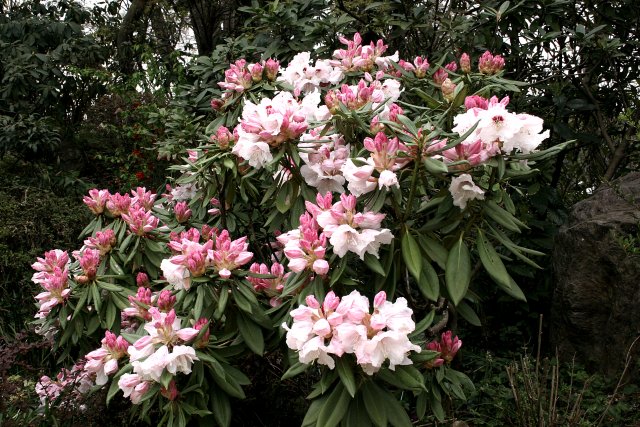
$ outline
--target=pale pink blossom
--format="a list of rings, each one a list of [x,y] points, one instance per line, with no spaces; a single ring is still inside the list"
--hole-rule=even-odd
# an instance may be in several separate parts
[[[116,237],[114,231],[111,229],[107,229],[103,231],[97,231],[95,236],[87,238],[84,242],[84,244],[86,247],[98,250],[101,256],[103,256],[110,252],[112,248],[116,243]]]
[[[106,206],[106,204],[110,197],[109,191],[105,189],[104,190],[92,189],[89,192],[89,196],[84,196],[83,201],[88,208],[96,215],[99,215],[103,213]]]
[[[329,60],[316,60],[315,65],[311,65],[310,52],[302,52],[295,55],[286,68],[281,68],[278,80],[287,83],[293,87],[293,93],[297,96],[303,93],[309,93],[315,91],[323,85],[334,85],[341,81],[343,77],[343,73],[341,69],[332,66]]]
[[[144,208],[145,210],[149,211],[153,208],[155,200],[157,195],[151,191],[149,191],[144,187],[138,187],[134,190],[131,190],[132,197],[131,201],[131,205]]]
[[[137,206],[130,209],[128,213],[123,213],[122,218],[129,226],[131,232],[139,236],[143,236],[158,228],[159,218],[153,215],[151,211],[146,210],[143,206]]]
[[[355,33],[352,41],[343,37],[339,37],[340,42],[346,46],[346,49],[339,49],[334,51],[333,56],[334,59],[330,61],[331,65],[338,67],[346,71],[368,71],[373,72],[376,68],[383,71],[392,68],[391,63],[398,61],[398,52],[390,56],[382,56],[389,47],[384,44],[383,40],[378,40],[375,44],[372,42],[368,45],[362,45],[362,39],[359,33]]]
[[[320,137],[318,129],[314,129],[309,134],[304,134],[301,138],[303,142],[299,144],[299,155],[305,164],[300,167],[300,173],[303,177],[308,185],[317,188],[319,193],[334,192],[342,193],[344,189],[345,178],[342,175],[341,169],[350,155],[350,145],[344,143],[344,139],[341,135],[337,134],[328,135],[324,137]]]
[[[67,252],[57,249],[45,252],[45,253],[43,258],[38,257],[36,262],[31,266],[36,272],[32,277],[32,281],[35,283],[41,283],[46,277],[46,273],[52,273],[55,271],[56,267],[61,270],[65,270],[68,266],[69,262],[69,256]]]
[[[106,331],[105,336],[102,340],[102,347],[89,353],[85,357],[87,361],[83,368],[89,373],[96,375],[96,385],[102,385],[106,384],[109,375],[114,374],[118,369],[118,360],[126,355],[129,344],[123,337],[117,336],[110,331]]]
[[[153,382],[144,380],[139,374],[130,374],[126,373],[121,376],[118,382],[118,386],[123,392],[125,398],[129,396],[133,404],[139,404],[143,397],[149,390]]]
[[[464,210],[468,202],[475,199],[484,200],[484,191],[474,183],[472,177],[468,174],[461,174],[460,176],[453,178],[449,187],[449,191],[453,198],[453,204]]]
[[[249,262],[253,258],[253,253],[248,251],[247,237],[245,236],[232,241],[227,230],[222,230],[215,240],[215,244],[213,249],[208,250],[208,257],[212,260],[212,264],[215,270],[221,277],[226,279],[231,276],[231,271]]]

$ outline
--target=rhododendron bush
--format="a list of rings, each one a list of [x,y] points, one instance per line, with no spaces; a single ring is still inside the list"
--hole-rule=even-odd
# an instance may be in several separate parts
[[[499,288],[516,299],[526,298],[502,262],[508,254],[535,265],[527,256],[538,253],[518,245],[511,237],[527,226],[518,217],[509,193],[520,190],[517,180],[536,173],[536,161],[554,154],[558,148],[536,151],[548,134],[540,118],[511,110],[507,94],[522,85],[502,78],[503,58],[487,52],[475,60],[466,54],[444,66],[430,64],[426,56],[402,60],[401,53],[388,52],[383,40],[364,46],[358,33],[329,58],[313,58],[309,52],[298,53],[288,65],[271,58],[252,64],[241,58],[225,72],[219,96],[210,102],[217,115],[204,138],[185,151],[182,163],[171,167],[180,175],[159,194],[140,187],[124,195],[94,188],[83,201],[96,216],[85,230],[84,246],[72,254],[54,249],[37,260],[33,280],[44,289],[38,296],[37,328],[66,356],[79,358],[73,370],[82,381],[44,380],[37,390],[45,404],[60,404],[59,389],[82,384],[82,394],[106,387],[108,401],[121,392],[142,418],[159,411],[162,423],[184,425],[192,418],[212,419],[222,426],[231,424],[231,398],[245,398],[243,387],[251,381],[238,367],[239,356],[285,350],[283,379],[312,369],[320,378],[309,396],[310,406],[302,425],[407,425],[432,413],[444,420],[443,399],[447,396],[463,399],[472,386],[467,377],[449,366],[463,342],[445,328],[450,311],[477,325],[474,307],[481,302],[482,290],[473,288],[474,275],[483,267]]]

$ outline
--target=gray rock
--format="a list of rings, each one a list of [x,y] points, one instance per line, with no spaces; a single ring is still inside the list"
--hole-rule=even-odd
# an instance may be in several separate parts
[[[556,285],[553,298],[551,316],[551,339],[562,360],[570,360],[574,357],[592,370],[597,370],[611,377],[619,375],[624,367],[625,357],[631,344],[640,334],[640,173],[631,173],[607,185],[603,185],[590,197],[576,204],[573,208],[567,224],[561,228],[555,242],[553,260]],[[640,354],[640,339],[633,348],[634,362]],[[638,370],[631,367],[629,372],[638,379]]]

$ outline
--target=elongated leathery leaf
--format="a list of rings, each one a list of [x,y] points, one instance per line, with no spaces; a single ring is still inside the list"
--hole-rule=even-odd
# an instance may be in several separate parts
[[[446,286],[453,303],[457,305],[465,296],[469,286],[471,274],[469,251],[461,235],[458,241],[451,249],[447,259],[445,276]]]

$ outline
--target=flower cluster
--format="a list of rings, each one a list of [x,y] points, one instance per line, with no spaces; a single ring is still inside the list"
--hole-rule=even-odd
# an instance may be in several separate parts
[[[249,262],[253,256],[252,252],[247,251],[248,245],[246,236],[232,241],[227,230],[223,230],[218,234],[213,233],[213,238],[206,237],[205,243],[200,243],[201,233],[196,229],[192,229],[172,238],[168,245],[175,255],[162,261],[160,267],[167,281],[177,289],[190,290],[192,277],[200,277],[210,268],[217,272],[219,276],[225,279],[231,277],[231,271]]]
[[[446,363],[450,363],[453,359],[462,345],[462,341],[457,338],[459,337],[452,337],[452,331],[446,331],[442,333],[440,342],[434,341],[428,343],[426,347],[427,350],[436,351],[440,353],[435,360],[428,362],[428,367],[432,368],[441,366]]]
[[[133,369],[134,374],[123,374],[118,381],[118,385],[126,397],[130,397],[133,403],[138,403],[149,389],[153,383],[159,383],[162,376],[165,371],[174,376],[179,372],[189,374],[194,361],[199,360],[193,347],[185,344],[195,338],[200,331],[194,328],[181,328],[181,321],[175,314],[173,309],[166,313],[159,311],[155,306],[148,310],[152,320],[144,325],[144,329],[149,334],[140,338],[130,346],[127,350]]]
[[[320,138],[318,129],[314,129],[305,134],[301,138],[303,142],[299,143],[300,157],[304,163],[300,168],[300,173],[308,185],[317,188],[318,193],[335,192],[340,193],[344,192],[344,187],[345,179],[342,174],[342,168],[346,161],[350,155],[350,145],[345,143],[344,138],[339,134],[333,134]]]
[[[343,73],[341,69],[333,66],[330,60],[316,60],[315,65],[311,65],[310,52],[302,52],[295,55],[286,68],[280,69],[280,75],[277,80],[287,83],[292,86],[294,95],[298,96],[302,93],[309,93],[314,91],[322,86],[330,84],[334,85],[341,81],[343,77]]]
[[[360,71],[371,72],[376,69],[384,71],[392,67],[392,62],[398,62],[398,52],[390,56],[383,56],[388,47],[383,40],[378,40],[375,44],[372,42],[368,45],[362,45],[362,38],[359,33],[355,33],[352,41],[343,37],[339,37],[340,42],[346,46],[346,49],[338,49],[333,52],[333,59],[329,61],[333,66],[338,67],[347,72]]]
[[[293,319],[292,327],[282,324],[283,328],[287,330],[286,340],[288,347],[298,352],[300,362],[307,364],[316,361],[332,369],[336,366],[332,355],[340,357],[344,354],[355,354],[358,363],[367,374],[372,375],[381,368],[385,360],[389,359],[389,369],[394,370],[396,365],[408,365],[413,363],[408,356],[409,351],[421,352],[420,347],[411,343],[407,336],[415,329],[415,324],[411,318],[412,312],[404,298],[398,298],[394,304],[386,300],[386,295],[383,291],[375,295],[372,314],[370,311],[368,298],[354,291],[341,299],[332,292],[328,293],[322,305],[311,295],[306,298],[306,305],[302,305],[290,313]]]
[[[261,168],[272,160],[271,147],[278,147],[286,141],[296,140],[306,131],[311,120],[323,120],[329,117],[328,110],[324,107],[318,107],[321,98],[317,91],[305,96],[299,103],[290,92],[280,92],[272,99],[264,98],[257,105],[247,100],[243,109],[236,143],[231,152],[248,161],[249,165],[256,168]]]
[[[452,131],[462,135],[475,126],[475,130],[465,139],[464,143],[473,144],[480,140],[485,150],[494,153],[500,151],[506,154],[511,154],[514,150],[521,153],[529,153],[536,149],[550,134],[549,130],[543,131],[543,119],[532,115],[511,113],[505,109],[509,102],[508,96],[500,100],[495,96],[488,100],[477,96],[468,99],[465,103],[467,111],[454,117],[454,127]]]
[[[409,149],[395,137],[390,139],[382,132],[378,132],[374,138],[367,137],[364,141],[364,147],[370,152],[370,156],[367,158],[348,159],[342,169],[344,176],[348,182],[348,189],[353,195],[358,196],[373,191],[376,187],[380,189],[384,187],[388,189],[393,186],[399,187],[398,179],[395,172],[408,164],[411,160],[409,156]],[[354,160],[364,164],[361,166],[356,166]],[[375,171],[377,176],[373,175]]]
[[[324,259],[327,245],[327,237],[325,233],[319,232],[319,226],[315,219],[307,212],[300,217],[300,224],[299,228],[280,235],[277,238],[278,242],[284,245],[284,253],[289,261],[288,268],[294,272],[300,272],[306,269],[314,272],[320,275],[325,275],[329,270],[329,263]]]
[[[37,258],[37,262],[31,266],[37,272],[32,275],[32,281],[42,286],[44,291],[35,296],[39,303],[39,310],[35,317],[38,318],[43,318],[47,317],[53,307],[64,302],[69,296],[71,290],[68,285],[69,270],[68,272],[69,258],[67,253],[61,250],[55,249],[45,253],[43,258]]]
[[[278,262],[274,262],[270,268],[265,264],[253,263],[248,270],[253,273],[264,275],[271,275],[275,277],[271,278],[261,278],[248,276],[247,279],[253,285],[255,292],[261,292],[270,297],[270,305],[275,307],[281,304],[279,297],[282,292],[285,283],[290,273],[285,273],[284,266]]]
[[[110,194],[108,190],[101,190],[93,189],[89,191],[89,196],[85,196],[83,200],[86,206],[96,215],[103,214],[105,210],[114,218],[120,217],[128,224],[130,231],[134,234],[141,236],[145,235],[158,227],[159,219],[151,213],[157,195],[143,187],[139,187],[131,191],[131,195],[118,193]]]
[[[85,366],[83,362],[78,362],[70,369],[63,368],[54,379],[47,376],[42,376],[36,385],[35,390],[38,395],[43,406],[61,400],[58,404],[62,406],[76,406],[78,396],[87,392],[92,388],[93,382],[90,375],[84,368]]]
[[[371,102],[371,108],[375,110],[382,104],[395,102],[399,97],[401,92],[400,81],[393,79],[387,79],[382,81],[377,78],[374,81],[371,76],[367,74],[367,80],[361,79],[357,85],[348,85],[344,84],[337,90],[329,90],[325,96],[324,100],[327,107],[332,114],[336,114],[342,105],[349,110],[358,110]]]
[[[83,369],[90,374],[96,376],[96,385],[102,385],[107,384],[108,376],[118,371],[118,360],[126,356],[129,343],[123,337],[117,336],[109,331],[105,331],[105,337],[101,340],[102,347],[89,353],[85,356],[87,361]]]
[[[381,228],[381,224],[386,215],[369,211],[361,212],[356,212],[356,197],[352,195],[342,194],[338,202],[332,204],[333,197],[330,192],[324,195],[318,194],[316,198],[316,204],[306,201],[306,210],[311,214],[333,247],[333,252],[340,257],[344,257],[348,251],[356,253],[363,260],[366,252],[378,257],[379,245],[392,243],[393,236],[389,229]]]

